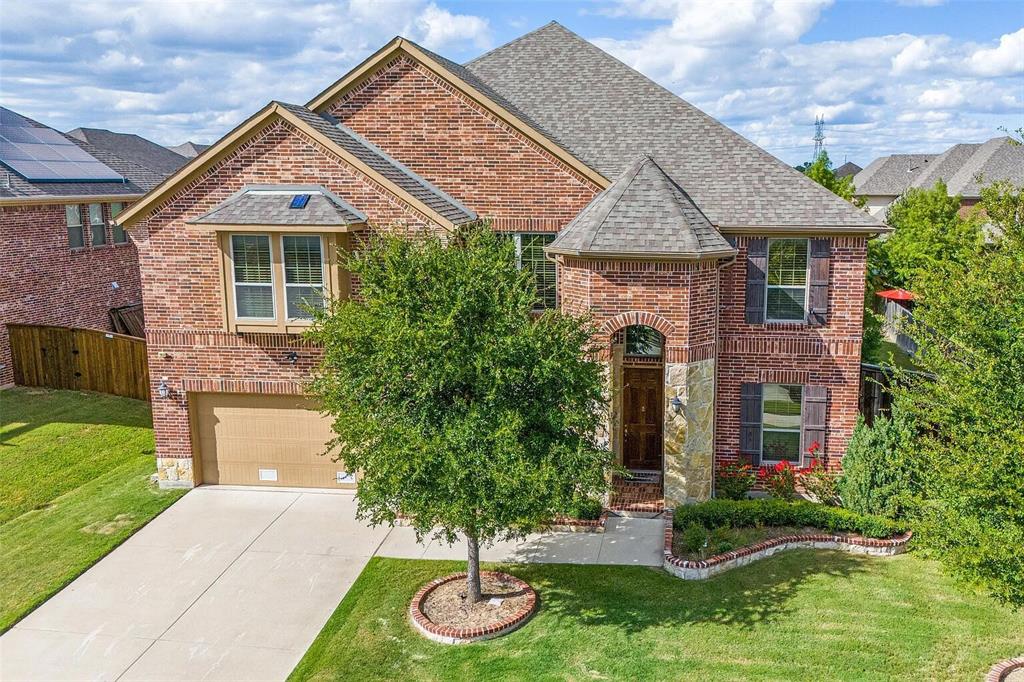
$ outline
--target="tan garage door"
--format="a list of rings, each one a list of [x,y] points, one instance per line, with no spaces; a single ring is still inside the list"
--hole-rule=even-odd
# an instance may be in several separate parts
[[[343,488],[354,488],[354,481],[341,464],[322,454],[332,436],[329,419],[319,414],[309,400],[298,396],[279,396],[236,394],[194,394],[189,397],[192,404],[193,432],[198,442],[202,483]]]

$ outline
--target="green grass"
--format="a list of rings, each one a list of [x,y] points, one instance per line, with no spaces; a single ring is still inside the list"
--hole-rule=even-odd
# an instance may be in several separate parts
[[[504,568],[532,584],[540,593],[540,612],[521,630],[493,641],[457,646],[436,645],[415,633],[407,623],[407,604],[417,589],[428,580],[465,567],[463,563],[373,558],[357,580],[291,676],[295,680],[357,680],[380,679],[423,680],[747,680],[863,680],[980,679],[992,663],[1024,651],[1024,613],[1012,614],[984,597],[955,587],[936,565],[910,554],[884,560],[834,552],[802,550],[787,552],[706,581],[684,582],[654,568],[539,564]]]
[[[162,491],[148,481],[154,470],[154,447],[149,405],[145,402],[94,393],[16,388],[0,392],[0,538],[0,631],[6,630],[179,498],[185,491]]]

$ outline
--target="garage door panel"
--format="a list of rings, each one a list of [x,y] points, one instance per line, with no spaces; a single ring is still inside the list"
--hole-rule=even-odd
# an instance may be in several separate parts
[[[330,418],[320,415],[311,401],[299,397],[232,394],[199,394],[189,397],[195,401],[194,417],[203,483],[351,488],[353,483],[338,483],[338,473],[344,471],[343,466],[324,454],[333,435]]]

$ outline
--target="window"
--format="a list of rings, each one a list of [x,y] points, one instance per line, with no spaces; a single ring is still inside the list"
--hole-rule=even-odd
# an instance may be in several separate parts
[[[312,308],[324,308],[324,274],[322,241],[319,236],[298,236],[284,235],[282,239],[286,308],[288,318],[310,320],[313,316]]]
[[[516,233],[514,236],[516,245],[517,265],[521,268],[526,268],[533,273],[538,293],[538,301],[535,308],[554,308],[556,304],[556,264],[545,257],[543,248],[554,240],[555,235],[546,233]]]
[[[115,224],[112,228],[113,238],[113,243],[118,244],[127,243],[128,240],[126,232],[123,226]],[[114,221],[119,214],[124,210],[124,202],[115,202],[110,204],[110,212],[111,220]]]
[[[65,211],[69,245],[72,249],[85,247],[84,236],[80,206],[76,205],[65,205]]]
[[[256,319],[271,320],[276,318],[270,236],[260,234],[236,235],[231,235],[231,247],[235,310],[236,317],[242,319]]]
[[[102,214],[102,204],[89,204],[88,208],[90,227],[92,238],[91,242],[92,246],[100,246],[107,243],[106,232]]]
[[[631,325],[625,329],[625,355],[632,357],[660,358],[662,356],[663,336],[654,328],[644,325]]]
[[[801,422],[803,387],[799,385],[764,384],[762,402],[762,461],[788,461],[792,463],[799,463],[801,456]]]
[[[806,321],[807,284],[808,272],[808,239],[769,239],[766,296],[766,321]]]

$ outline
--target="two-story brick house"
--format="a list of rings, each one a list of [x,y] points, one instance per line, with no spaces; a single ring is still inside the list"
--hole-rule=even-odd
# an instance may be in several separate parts
[[[643,479],[663,483],[667,505],[705,499],[712,494],[715,467],[740,457],[758,462],[799,461],[812,441],[820,442],[828,462],[837,467],[856,420],[866,240],[886,228],[880,222],[830,193],[713,119],[554,22],[461,66],[398,37],[302,107],[273,101],[120,216],[139,248],[147,319],[159,477],[167,485],[227,482],[342,487],[354,485],[354,475],[321,455],[330,424],[301,393],[320,352],[297,336],[309,321],[300,303],[358,293],[337,257],[374,230],[442,234],[461,223],[483,217],[516,240],[521,265],[536,273],[541,304],[595,317],[613,399],[608,441],[622,463]]]
[[[27,324],[83,327],[141,334],[141,289],[136,250],[123,228],[113,223],[118,213],[186,162],[185,158],[138,136],[93,129],[78,129],[66,134],[0,106],[0,272],[0,386],[11,384],[15,378],[7,324]],[[112,324],[123,319],[111,311],[125,312],[125,330]]]

